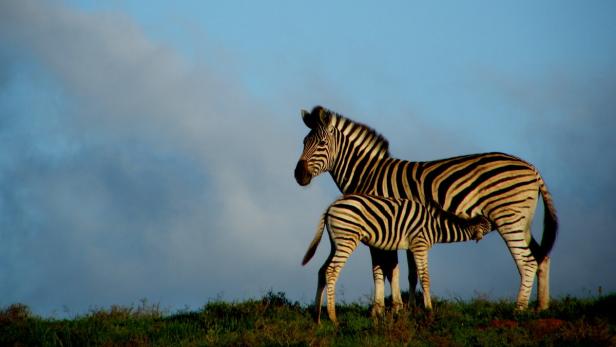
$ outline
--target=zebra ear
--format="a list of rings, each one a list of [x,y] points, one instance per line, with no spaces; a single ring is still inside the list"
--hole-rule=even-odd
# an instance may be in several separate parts
[[[329,124],[331,119],[331,114],[326,110],[322,108],[320,108],[318,115],[319,121],[319,125],[323,127],[328,127]]]
[[[305,124],[308,128],[313,129],[315,124],[314,125],[314,121],[312,118],[311,113],[307,111],[302,109],[301,112],[302,119]]]
[[[311,129],[315,129],[317,127],[325,127],[329,124],[331,117],[330,113],[327,110],[320,106],[316,106],[310,113],[304,110],[301,111],[302,118],[306,126]]]

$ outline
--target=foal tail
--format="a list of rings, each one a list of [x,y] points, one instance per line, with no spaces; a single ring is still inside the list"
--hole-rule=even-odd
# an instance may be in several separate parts
[[[307,264],[311,259],[314,255],[322,237],[323,232],[325,225],[325,220],[327,212],[321,216],[319,223],[317,227],[316,233],[314,238],[310,244],[303,259],[302,264],[303,265]]]

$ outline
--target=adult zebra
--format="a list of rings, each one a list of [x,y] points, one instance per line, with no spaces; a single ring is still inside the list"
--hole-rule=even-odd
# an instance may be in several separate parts
[[[549,304],[549,253],[557,236],[557,218],[552,199],[540,174],[532,165],[516,157],[502,153],[483,153],[425,162],[413,162],[394,158],[389,155],[387,140],[367,126],[353,121],[318,105],[310,112],[302,111],[303,121],[310,130],[304,141],[304,148],[295,170],[295,178],[301,186],[309,185],[311,178],[328,171],[343,194],[359,193],[387,197],[416,199],[425,204],[433,204],[466,220],[481,215],[490,220],[506,243],[513,257],[520,275],[520,284],[516,304],[517,309],[526,309],[536,273],[538,277],[538,309],[546,309]],[[384,275],[390,280],[394,307],[401,306],[396,252],[370,248],[375,286],[373,313],[380,314],[384,305]],[[530,231],[539,193],[543,198],[544,208],[544,229],[541,244],[536,243]],[[407,252],[410,288],[413,293],[417,283],[416,266],[411,253]]]
[[[364,195],[351,194],[343,196],[332,203],[322,216],[315,235],[302,261],[303,266],[312,258],[320,241],[326,224],[331,242],[331,253],[319,271],[315,303],[317,324],[319,322],[324,288],[327,286],[327,301],[328,315],[333,322],[337,323],[335,309],[335,286],[338,275],[350,255],[361,242],[378,249],[388,250],[411,249],[417,265],[417,275],[421,280],[425,308],[431,310],[430,285],[428,266],[428,251],[433,244],[440,243],[458,242],[481,239],[483,234],[491,230],[491,223],[482,215],[469,220],[463,219],[430,205],[425,206],[416,200],[387,198]]]

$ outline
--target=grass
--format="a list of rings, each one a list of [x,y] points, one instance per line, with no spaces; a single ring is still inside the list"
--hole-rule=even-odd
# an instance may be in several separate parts
[[[220,301],[210,302],[199,311],[184,311],[171,314],[162,313],[157,305],[150,306],[144,302],[137,307],[112,307],[108,309],[100,309],[72,319],[43,318],[32,315],[27,306],[16,304],[0,310],[0,346],[244,346],[331,346],[354,346],[358,345],[391,346],[407,345],[412,346],[616,346],[616,293],[600,297],[584,299],[569,297],[553,300],[549,311],[514,313],[514,303],[507,301],[490,301],[480,298],[469,301],[434,300],[434,310],[430,314],[416,305],[396,316],[389,313],[379,319],[370,319],[368,306],[356,304],[346,304],[336,307],[340,324],[337,328],[324,316],[320,326],[315,325],[313,319],[314,306],[307,306],[288,300],[284,293],[270,292],[260,299],[231,303]]]

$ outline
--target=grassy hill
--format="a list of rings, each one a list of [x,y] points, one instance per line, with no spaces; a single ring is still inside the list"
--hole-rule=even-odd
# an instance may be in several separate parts
[[[546,312],[513,314],[514,302],[477,299],[469,301],[451,301],[434,299],[434,312],[428,313],[416,306],[396,316],[389,314],[382,319],[372,320],[367,306],[356,304],[344,304],[337,307],[340,326],[336,329],[325,316],[320,326],[314,324],[312,315],[314,307],[289,301],[284,294],[270,292],[262,298],[240,302],[210,302],[200,310],[167,314],[160,311],[157,306],[117,307],[93,311],[88,314],[71,319],[57,319],[43,318],[32,315],[26,306],[17,304],[0,310],[0,346],[215,346],[302,345],[319,346],[340,345],[353,346],[358,345],[395,346],[399,345],[424,346],[616,346],[616,293],[591,299],[583,299],[568,297],[554,300]]]

